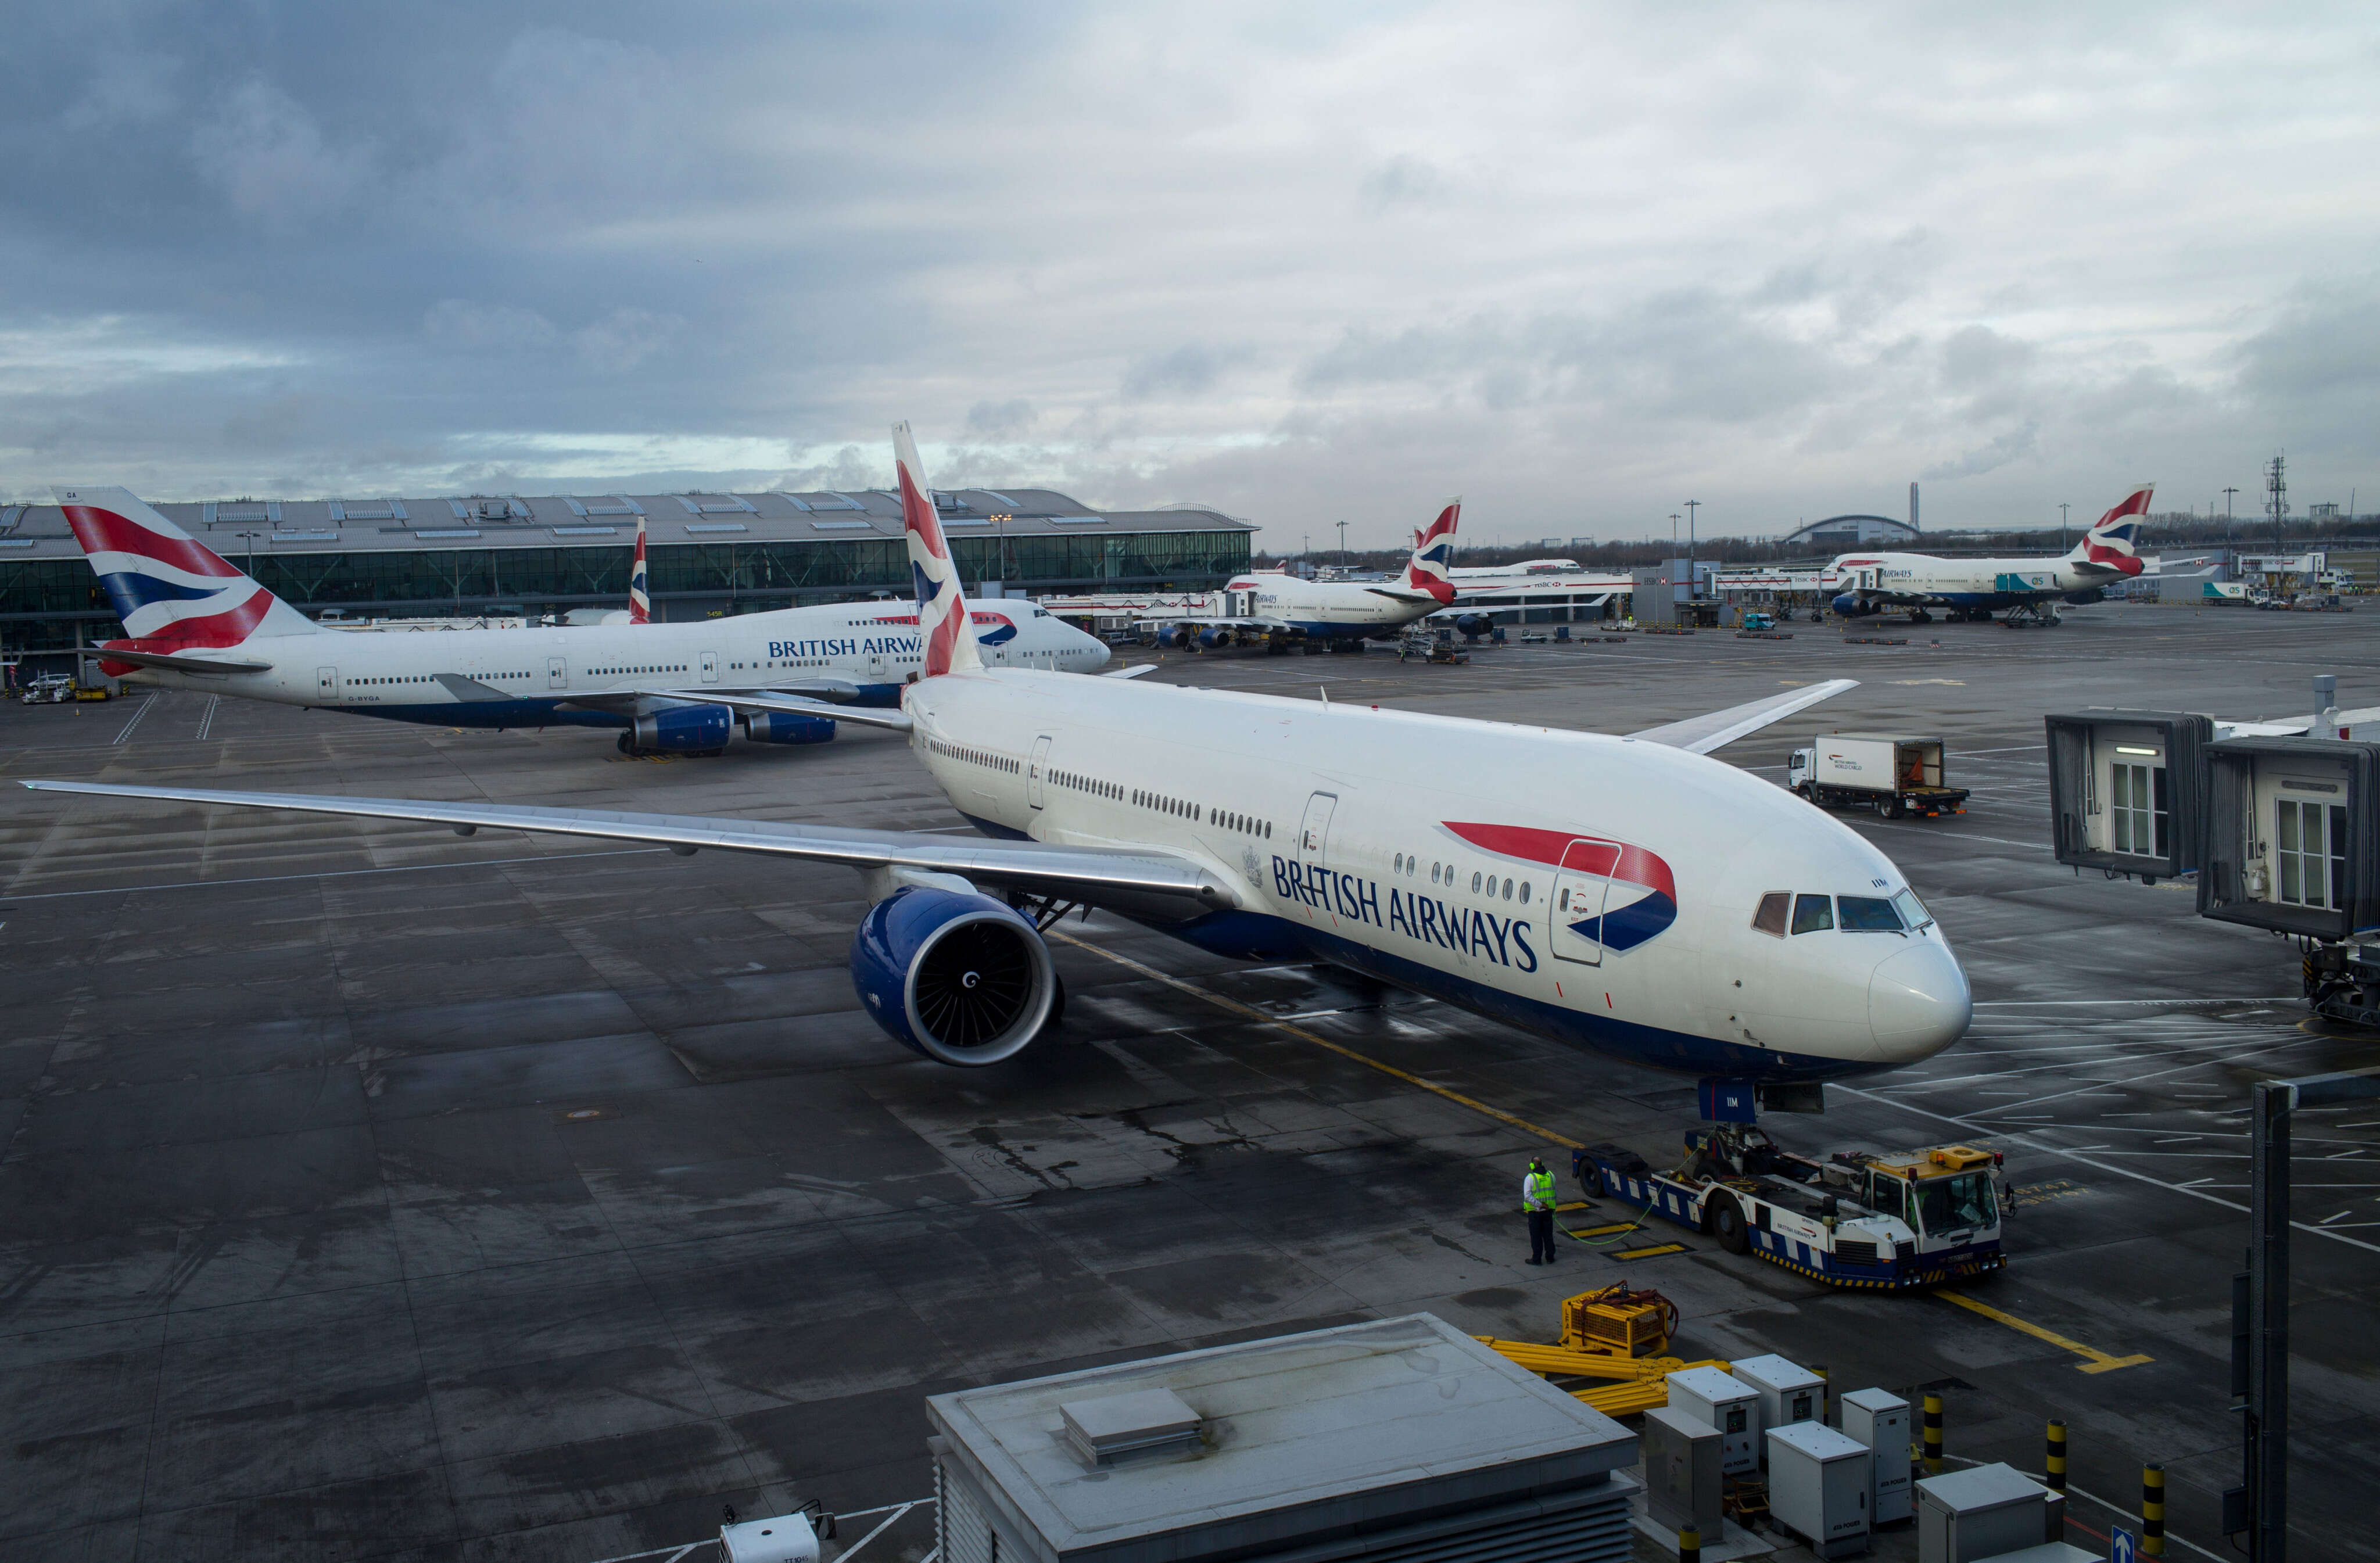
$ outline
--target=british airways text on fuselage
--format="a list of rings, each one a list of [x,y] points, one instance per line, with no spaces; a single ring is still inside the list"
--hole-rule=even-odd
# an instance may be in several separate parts
[[[1527,974],[1537,970],[1537,960],[1525,936],[1532,924],[1526,919],[1501,919],[1475,908],[1451,907],[1441,899],[1391,887],[1384,918],[1377,881],[1274,855],[1271,860],[1277,896],[1477,958],[1484,958]]]

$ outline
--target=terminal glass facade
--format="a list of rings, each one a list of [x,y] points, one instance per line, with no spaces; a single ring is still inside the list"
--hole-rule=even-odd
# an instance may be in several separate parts
[[[625,600],[633,545],[256,553],[251,573],[282,599],[309,611],[328,606],[419,612],[517,604],[531,610]],[[905,542],[896,537],[648,546],[652,594],[661,600],[694,599],[689,612],[710,612],[730,605],[747,611],[912,589]],[[1144,532],[1087,527],[1076,535],[953,535],[949,539],[962,579],[1039,591],[1162,584],[1183,589],[1207,588],[1250,566],[1251,533],[1236,529]],[[108,603],[87,563],[79,559],[0,561],[0,638],[10,649],[41,650],[73,646],[76,615],[93,642],[118,635]],[[251,568],[248,554],[218,549],[244,568]]]

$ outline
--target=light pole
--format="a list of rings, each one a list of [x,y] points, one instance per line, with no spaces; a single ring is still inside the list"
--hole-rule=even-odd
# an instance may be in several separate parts
[[[1683,503],[1687,513],[1687,555],[1689,566],[1690,594],[1695,582],[1695,573],[1694,567],[1695,551],[1694,523],[1696,511],[1702,501],[1688,501]]]
[[[1008,557],[1006,551],[1005,527],[1014,516],[1007,513],[997,513],[990,516],[998,528],[999,543],[999,567],[1004,595],[1007,588],[1008,575]]]
[[[2233,498],[2239,491],[2235,488],[2228,488],[2223,491],[2226,500],[2226,518],[2227,535],[2233,519]]]
[[[247,541],[248,573],[251,579],[255,578],[255,557],[254,541],[260,534],[252,530],[243,530],[235,534]]]
[[[1342,570],[1347,566],[1348,561],[1345,534],[1348,523],[1343,519],[1336,524],[1341,534],[1342,564]]]
[[[2061,515],[2060,547],[2063,551],[2067,545],[2066,540],[2069,527],[2068,514],[2070,507],[2068,503],[2061,503],[2059,506]]]

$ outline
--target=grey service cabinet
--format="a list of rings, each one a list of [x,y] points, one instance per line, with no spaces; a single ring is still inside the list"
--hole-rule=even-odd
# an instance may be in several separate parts
[[[1873,1387],[1844,1395],[1839,1402],[1841,1431],[1870,1449],[1873,1472],[1872,1524],[1879,1526],[1907,1520],[1912,1513],[1910,1448],[1911,1406],[1906,1399]]]
[[[1923,1479],[1916,1485],[1921,1563],[1973,1563],[2043,1545],[2049,1490],[2001,1463]]]
[[[1716,1543],[1721,1535],[1724,1518],[1719,1432],[1708,1423],[1681,1409],[1663,1407],[1646,1411],[1640,1443],[1649,1519],[1671,1531],[1694,1526],[1708,1542]]]
[[[1769,1430],[1767,1436],[1769,1461],[1769,1497],[1772,1518],[1800,1535],[1820,1557],[1836,1558],[1867,1551],[1871,1546],[1873,1472],[1869,1448],[1856,1440],[1814,1421]]]

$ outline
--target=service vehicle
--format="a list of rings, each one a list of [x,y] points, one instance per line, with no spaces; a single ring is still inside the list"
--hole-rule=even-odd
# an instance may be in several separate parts
[[[1730,1253],[1750,1253],[1813,1278],[1853,1289],[1904,1290],[1973,1278],[2003,1268],[2000,1218],[2013,1206],[2002,1175],[2003,1154],[1963,1143],[1883,1153],[1840,1152],[1821,1162],[1786,1152],[1756,1126],[1718,1122],[1686,1132],[1684,1158],[1675,1169],[1655,1170],[1639,1156],[1607,1144],[1573,1151],[1573,1173],[1589,1194],[1616,1199],[1714,1237]]]
[[[35,676],[24,685],[18,696],[20,703],[28,705],[40,704],[70,703],[76,697],[75,682],[69,675],[59,673],[46,673]]]
[[[1912,813],[1927,817],[1961,812],[1969,791],[1944,786],[1944,746],[1942,739],[1898,734],[1837,733],[1818,735],[1812,745],[1792,752],[1787,783],[1792,792],[1823,807],[1871,807],[1887,819]]]

